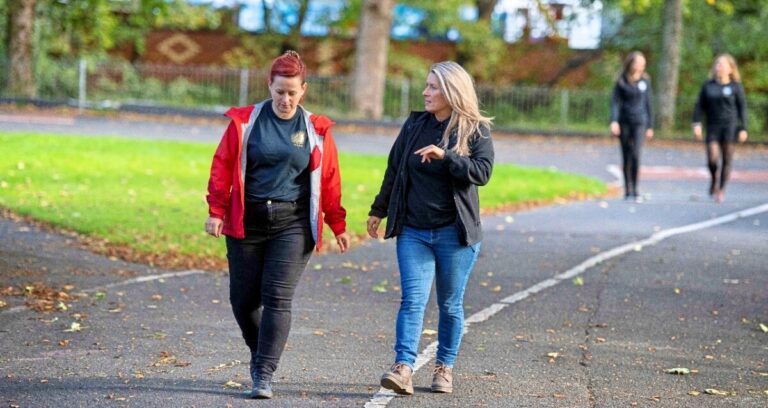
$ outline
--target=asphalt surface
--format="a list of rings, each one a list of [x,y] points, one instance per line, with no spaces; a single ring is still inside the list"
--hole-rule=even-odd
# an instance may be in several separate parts
[[[764,149],[740,148],[725,203],[715,204],[704,195],[708,182],[694,171],[703,169],[703,148],[697,144],[673,145],[651,142],[643,150],[644,171],[640,187],[646,198],[642,204],[614,198],[565,203],[535,210],[484,217],[486,238],[465,295],[465,312],[469,322],[455,369],[455,392],[450,395],[429,394],[431,360],[415,373],[416,395],[396,398],[379,392],[378,377],[391,365],[394,323],[399,301],[398,273],[392,241],[367,241],[348,253],[312,257],[294,300],[294,322],[287,349],[276,376],[274,401],[251,401],[241,395],[250,385],[247,368],[248,353],[229,309],[226,272],[166,271],[106,258],[78,249],[72,238],[0,217],[0,288],[38,283],[80,296],[63,302],[67,309],[40,314],[24,305],[22,296],[0,296],[8,305],[0,309],[0,403],[16,406],[248,407],[382,406],[397,407],[602,407],[625,406],[676,407],[768,407],[768,336],[758,325],[768,323],[768,155]],[[609,140],[505,137],[496,140],[497,161],[557,168],[616,182],[610,166],[618,164],[619,147]],[[0,130],[34,130],[60,133],[164,138],[216,143],[223,129],[223,124],[181,124],[95,118],[42,117],[0,114]],[[379,134],[349,130],[335,134],[340,150],[384,154],[392,143],[392,130]],[[423,328],[436,330],[436,308],[431,300]],[[671,367],[693,370],[688,376],[664,373]],[[423,335],[422,350],[435,341],[434,335]],[[224,386],[229,381],[242,384],[242,388]],[[728,395],[709,395],[708,388]]]

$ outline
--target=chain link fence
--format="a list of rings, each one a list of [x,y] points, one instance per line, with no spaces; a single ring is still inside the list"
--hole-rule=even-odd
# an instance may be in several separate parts
[[[86,63],[82,61],[60,62],[47,61],[36,66],[37,100],[91,109],[121,109],[142,107],[156,112],[186,110],[200,112],[220,113],[230,106],[252,103],[269,97],[267,86],[267,72],[260,70],[238,69],[215,67],[188,67],[136,64],[113,62]],[[482,110],[488,115],[495,117],[496,128],[548,134],[553,133],[606,133],[609,116],[610,92],[556,89],[545,87],[505,86],[478,84],[477,88]],[[337,120],[354,119],[350,76],[317,76],[307,76],[309,87],[304,103],[310,110],[323,113]],[[424,81],[387,80],[384,104],[384,120],[394,122],[402,121],[411,110],[423,109],[422,91]],[[768,95],[748,95],[751,140],[768,141]],[[695,96],[683,95],[678,97],[676,121],[679,131],[663,137],[690,137],[690,125]],[[0,97],[12,102],[17,96],[10,92],[6,76],[0,79]],[[0,68],[7,72],[7,62],[0,62]]]

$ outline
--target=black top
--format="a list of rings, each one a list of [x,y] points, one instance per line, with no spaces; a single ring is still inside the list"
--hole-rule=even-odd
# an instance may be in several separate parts
[[[263,201],[267,200],[286,201],[298,201],[309,196],[310,183],[309,176],[309,163],[310,151],[306,127],[302,112],[298,111],[291,119],[281,119],[273,111],[269,100],[263,107],[252,128],[247,144],[247,160],[245,174],[245,200],[250,201]]]
[[[742,85],[738,82],[733,81],[726,84],[720,84],[717,80],[711,79],[704,83],[702,87],[696,104],[694,109],[693,120],[694,123],[701,123],[701,113],[705,114],[707,127],[737,125],[738,129],[742,130],[747,130],[747,110],[744,91]]]
[[[422,163],[421,155],[406,152],[407,156],[408,178],[408,188],[406,196],[406,216],[404,221],[405,225],[417,228],[429,229],[442,227],[454,223],[456,218],[456,206],[454,201],[450,175],[445,160],[434,160]],[[432,144],[438,145],[449,120],[439,122],[432,113],[417,137],[414,147],[414,151]]]
[[[481,127],[480,132],[469,140],[470,155],[462,157],[450,150],[446,150],[444,159],[451,181],[456,209],[456,224],[460,232],[461,241],[466,247],[482,241],[482,232],[479,205],[478,186],[486,185],[491,176],[494,158],[494,151],[490,131],[487,127]],[[399,235],[402,229],[406,212],[405,205],[409,177],[408,160],[401,160],[408,155],[412,155],[419,135],[432,114],[425,112],[412,112],[402,128],[390,152],[387,167],[379,193],[371,206],[370,215],[382,218],[388,217],[384,238],[389,238]]]
[[[614,87],[611,103],[611,122],[617,122],[634,125],[644,125],[649,129],[653,127],[652,96],[650,79],[645,76],[633,83],[626,78],[623,74],[616,83]]]

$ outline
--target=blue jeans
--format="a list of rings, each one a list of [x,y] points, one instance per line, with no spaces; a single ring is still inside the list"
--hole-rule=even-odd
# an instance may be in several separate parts
[[[439,310],[437,362],[452,367],[457,355],[463,333],[464,321],[463,298],[467,282],[479,252],[480,243],[470,246],[464,246],[460,241],[459,232],[455,224],[435,229],[419,229],[405,226],[397,238],[397,255],[401,278],[402,297],[396,325],[395,363],[404,363],[413,368],[418,352],[418,347],[422,332],[424,313],[434,279],[436,283],[437,303]]]

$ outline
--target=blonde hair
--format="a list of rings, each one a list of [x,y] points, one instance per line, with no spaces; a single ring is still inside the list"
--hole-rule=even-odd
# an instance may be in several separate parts
[[[731,81],[737,82],[741,82],[741,77],[738,69],[737,64],[733,56],[727,53],[724,53],[717,56],[713,62],[712,67],[710,71],[710,79],[717,79],[715,68],[717,61],[721,58],[725,59],[730,66],[731,70],[730,77]]]
[[[440,144],[442,148],[447,148],[451,134],[455,129],[457,136],[456,144],[451,150],[462,156],[470,155],[469,143],[471,139],[481,134],[480,130],[481,126],[490,128],[493,118],[483,116],[479,109],[479,104],[472,77],[459,65],[451,60],[432,64],[429,71],[437,77],[440,90],[452,110],[451,116]]]

